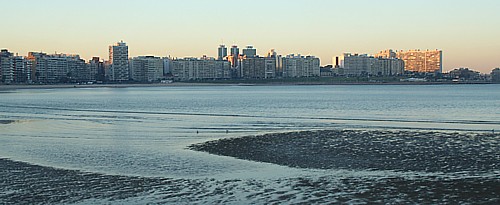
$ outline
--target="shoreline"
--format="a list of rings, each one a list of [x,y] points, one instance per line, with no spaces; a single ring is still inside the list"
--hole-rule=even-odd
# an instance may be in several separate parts
[[[96,84],[88,85],[66,84],[54,84],[46,85],[44,84],[40,85],[30,84],[8,85],[0,84],[0,91],[5,91],[27,89],[58,89],[63,88],[67,89],[76,88],[118,88],[141,87],[193,87],[216,86],[299,86],[332,85],[484,85],[499,84],[492,82],[422,82],[278,82],[256,83],[251,83],[243,82],[239,83],[203,82],[174,82],[176,83],[163,84],[159,83],[151,84],[133,84],[129,83],[121,84]]]

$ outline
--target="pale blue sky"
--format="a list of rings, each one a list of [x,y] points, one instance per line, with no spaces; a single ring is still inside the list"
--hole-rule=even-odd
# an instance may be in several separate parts
[[[79,54],[87,60],[92,56],[99,56],[107,59],[108,46],[120,40],[128,43],[131,56],[151,54],[161,56],[170,55],[176,57],[192,56],[197,57],[202,55],[215,56],[217,47],[224,39],[226,45],[236,44],[240,46],[253,45],[257,48],[259,54],[264,55],[269,49],[274,48],[281,54],[297,53],[315,55],[321,58],[323,64],[331,64],[331,58],[345,52],[373,54],[380,50],[389,49],[442,49],[444,53],[444,71],[459,67],[468,67],[484,72],[489,72],[495,67],[500,67],[500,0],[422,0],[414,1],[392,0],[359,0],[355,1],[335,0],[260,0],[246,1],[224,0],[73,0],[29,0],[17,1],[1,0],[0,17],[2,21],[0,41],[0,48],[6,48],[21,55],[26,55],[28,51],[58,52]]]

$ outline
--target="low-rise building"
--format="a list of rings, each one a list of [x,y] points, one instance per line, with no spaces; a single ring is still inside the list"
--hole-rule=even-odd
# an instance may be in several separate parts
[[[480,72],[475,71],[468,68],[458,68],[449,72],[449,74],[452,79],[456,79],[464,81],[475,80],[480,80],[480,76],[481,76]]]

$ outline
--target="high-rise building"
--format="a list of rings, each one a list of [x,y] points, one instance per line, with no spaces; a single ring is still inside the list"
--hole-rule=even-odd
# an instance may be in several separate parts
[[[130,76],[129,75],[128,49],[128,46],[122,41],[120,42],[119,42],[114,45],[109,46],[109,63],[111,64],[110,69],[110,76],[109,76],[111,81],[128,81]]]
[[[27,58],[27,66],[31,73],[31,80],[34,82],[40,82],[39,80],[40,70],[42,70],[46,69],[46,62],[43,57],[46,56],[46,53],[38,52],[29,52]]]
[[[30,73],[35,73],[34,81],[41,83],[63,83],[80,81],[87,79],[82,79],[80,74],[86,70],[86,65],[84,60],[80,59],[79,55],[65,54],[52,54],[48,55],[45,53],[29,52],[28,57],[28,66],[32,72]]]
[[[89,62],[87,65],[88,69],[87,69],[89,76],[88,75],[89,81],[98,81],[102,82],[106,81],[105,76],[104,62],[101,61],[99,57],[93,57]]]
[[[14,70],[13,66],[12,59],[13,54],[9,52],[5,49],[2,49],[0,53],[0,82],[8,83],[12,83],[14,80]]]
[[[240,75],[239,77],[246,79],[262,79],[273,78],[275,77],[276,67],[276,58],[252,57],[245,56],[241,61]]]
[[[131,76],[132,80],[140,82],[153,82],[158,81],[162,79],[164,74],[164,61],[160,57],[148,56],[138,56],[140,57],[135,57],[130,60],[130,64]]]
[[[252,46],[251,45],[247,46],[247,47],[243,49],[243,56],[250,57],[255,57],[257,56],[257,52],[255,48]]]
[[[404,71],[404,63],[401,59],[393,58],[386,58],[381,56],[377,57],[370,56],[366,54],[354,54],[346,53],[339,59],[340,63],[339,67],[343,70],[343,74],[347,75],[358,76],[372,75],[383,76],[401,75]]]
[[[392,58],[398,58],[404,61],[405,65],[405,69],[406,71],[426,73],[442,73],[442,50],[420,50],[398,51],[394,52],[393,50],[386,50],[382,51],[375,55],[375,57]]]
[[[224,60],[228,55],[227,51],[227,47],[224,45],[220,45],[218,49],[218,59],[216,60]]]
[[[286,56],[283,60],[283,77],[295,78],[296,77],[313,77],[320,76],[320,59],[313,56],[308,56],[304,57],[299,54],[297,55],[292,54]]]
[[[163,70],[164,76],[170,75],[171,74],[172,60],[170,57],[164,57],[163,60]]]
[[[230,62],[226,61],[221,61],[209,58],[203,58],[199,59],[193,58],[185,58],[183,59],[176,59],[171,61],[171,70],[173,78],[177,80],[184,81],[192,80],[209,79],[227,79],[231,78],[231,67]]]
[[[275,49],[271,49],[268,53],[267,57],[270,58],[274,58],[276,63],[275,77],[282,77],[283,71],[283,59],[281,55],[278,55]]]
[[[13,56],[11,59],[14,73],[14,77],[13,79],[14,83],[30,83],[31,81],[31,73],[29,69],[28,68],[27,61],[24,57],[20,56]]]
[[[21,56],[14,55],[7,50],[5,49],[0,51],[0,82],[9,83],[7,84],[14,83],[26,83],[31,82],[30,72],[27,66],[27,62],[25,58]]]
[[[496,68],[492,70],[491,73],[491,77],[492,81],[496,82],[500,82],[500,68]]]
[[[230,55],[228,59],[229,62],[231,62],[231,66],[234,68],[238,67],[240,65],[238,65],[240,57],[239,49],[237,45],[233,45],[230,50]]]

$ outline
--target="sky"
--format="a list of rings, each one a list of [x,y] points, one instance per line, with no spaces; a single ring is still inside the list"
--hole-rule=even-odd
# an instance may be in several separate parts
[[[374,54],[381,50],[438,49],[443,50],[443,70],[447,71],[461,67],[467,67],[488,74],[493,68],[500,67],[500,0],[358,0],[354,1],[338,0],[257,0],[247,1],[225,0],[46,0],[25,0],[21,1],[1,0],[0,18],[2,22],[0,29],[0,47],[23,56],[32,51],[42,51],[48,53],[57,53],[79,54],[84,60],[96,56],[108,59],[108,46],[122,40],[128,44],[131,57],[145,55],[185,57],[217,56],[217,47],[222,43],[228,46],[235,44],[241,48],[252,44],[260,55],[266,55],[271,48],[283,55],[295,53],[320,57],[322,65],[331,64],[333,56],[339,56],[346,52]]]

